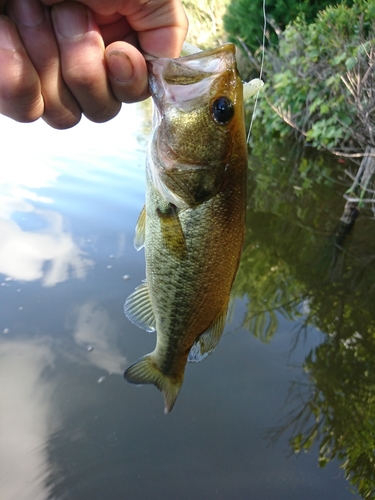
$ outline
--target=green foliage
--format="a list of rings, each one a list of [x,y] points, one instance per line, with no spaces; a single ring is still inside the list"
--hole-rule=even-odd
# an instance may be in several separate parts
[[[309,259],[315,259],[312,250],[316,245],[316,233],[309,228],[324,227],[329,219],[329,208],[322,203],[318,214],[309,208],[323,195],[329,198],[333,182],[331,178],[332,166],[323,156],[314,157],[306,157],[306,151],[302,152],[290,147],[291,155],[285,156],[289,146],[273,141],[271,148],[270,143],[261,141],[262,132],[256,129],[253,133],[253,139],[256,145],[249,162],[250,173],[249,196],[247,217],[248,225],[243,255],[233,288],[233,295],[240,297],[248,296],[248,309],[243,325],[264,342],[270,341],[277,329],[279,315],[289,320],[301,317],[300,307],[306,290],[299,280],[298,275],[305,267],[309,268]],[[301,242],[295,248],[293,258],[288,259],[284,258],[291,250],[293,241]],[[313,271],[316,278],[320,270],[316,265]],[[321,272],[326,272],[324,265]]]
[[[263,0],[232,0],[224,18],[224,26],[230,37],[230,40],[239,45],[239,39],[254,53],[262,45],[263,29]],[[306,0],[302,2],[295,0],[267,0],[265,5],[267,24],[267,40],[273,44],[277,44],[278,40],[278,32],[284,30],[287,24],[294,20],[299,16],[303,15],[308,23],[313,22],[318,12],[328,6],[336,4],[337,0],[321,0],[317,2],[313,0]],[[351,0],[348,0],[347,5],[352,4]]]
[[[368,144],[374,145],[373,129],[375,122],[372,110],[375,104],[375,0],[357,0],[351,8],[344,5],[329,7],[318,13],[315,23],[309,24],[304,17],[300,17],[287,26],[280,39],[279,47],[266,50],[265,65],[265,72],[267,84],[264,91],[265,98],[260,100],[261,119],[268,134],[277,134],[282,137],[290,134],[292,129],[299,132],[310,143],[315,147],[333,150],[348,151],[348,146],[355,150],[364,150]]]
[[[250,179],[245,247],[239,271],[233,289],[233,295],[248,298],[244,325],[262,341],[269,342],[277,330],[280,317],[299,321],[301,331],[308,332],[310,325],[322,332],[323,342],[307,356],[303,366],[311,384],[292,386],[291,399],[297,405],[275,434],[290,431],[290,445],[293,452],[308,451],[316,442],[319,447],[319,464],[322,468],[334,459],[339,460],[346,477],[363,498],[375,499],[375,307],[375,241],[373,237],[373,216],[361,209],[362,215],[353,229],[344,220],[344,202],[335,196],[346,187],[332,184],[332,179],[343,167],[328,160],[326,155],[318,157],[307,155],[305,150],[294,159],[288,153],[290,137],[297,134],[315,147],[338,151],[364,151],[367,146],[375,147],[375,0],[356,0],[350,8],[344,5],[330,7],[319,13],[313,23],[304,16],[300,16],[287,26],[279,39],[278,47],[267,47],[265,68],[266,86],[259,101],[252,136],[253,151],[250,160]],[[233,33],[242,39],[250,9],[237,16],[242,18]],[[237,6],[244,9],[247,3],[238,1]]]
[[[283,426],[274,432],[278,435],[289,430],[291,450],[296,453],[307,451],[317,442],[319,449],[319,464],[322,468],[335,458],[339,461],[346,477],[363,498],[375,498],[375,327],[375,247],[373,214],[363,208],[361,216],[350,229],[342,221],[345,202],[340,194],[348,187],[334,181],[338,176],[342,182],[342,166],[330,155],[297,148],[284,140],[265,141],[263,131],[256,127],[253,132],[254,147],[249,162],[250,171],[246,237],[243,256],[233,290],[234,297],[247,297],[247,313],[243,323],[256,337],[265,342],[271,341],[281,317],[299,322],[301,332],[312,326],[322,332],[322,343],[307,356],[303,365],[309,379],[309,385],[294,383],[289,399],[297,406],[286,417]]]
[[[323,467],[336,457],[342,460],[342,467],[346,477],[357,490],[363,498],[373,499],[375,495],[375,440],[374,436],[375,424],[374,418],[375,406],[375,377],[373,372],[375,347],[374,339],[375,329],[375,320],[373,312],[369,311],[365,316],[369,323],[361,335],[357,332],[346,338],[338,334],[329,337],[305,359],[304,369],[310,376],[312,390],[293,424],[298,426],[305,416],[314,415],[314,422],[310,428],[302,425],[290,440],[290,444],[295,452],[307,450],[317,441],[319,442],[319,465]],[[353,317],[353,311],[347,311],[348,325]],[[350,307],[348,297],[341,299],[346,302],[346,310]]]

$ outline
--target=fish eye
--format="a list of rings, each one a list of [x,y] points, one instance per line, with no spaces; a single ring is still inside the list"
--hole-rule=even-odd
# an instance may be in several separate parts
[[[216,122],[220,124],[225,124],[229,122],[233,118],[234,114],[234,106],[231,100],[227,97],[219,97],[213,102],[212,107],[212,115]]]

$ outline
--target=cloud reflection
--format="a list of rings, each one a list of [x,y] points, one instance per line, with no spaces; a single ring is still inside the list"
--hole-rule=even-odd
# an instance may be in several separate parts
[[[85,119],[76,127],[63,131],[53,129],[40,120],[32,124],[21,124],[0,115],[0,128],[2,139],[0,158],[1,169],[0,176],[0,272],[15,279],[28,281],[41,279],[44,286],[51,286],[64,281],[71,277],[83,278],[93,263],[85,255],[73,238],[72,234],[63,228],[63,218],[53,207],[54,200],[41,195],[37,190],[48,187],[58,187],[61,175],[70,175],[82,179],[95,180],[95,171],[102,172],[123,174],[124,165],[137,158],[136,151],[138,145],[137,134],[143,120],[135,105],[131,105],[121,112],[116,119],[100,125],[92,123]],[[31,230],[22,223],[22,215],[27,222],[38,218],[42,223],[42,228]],[[20,146],[15,146],[14,137],[18,137]],[[143,169],[139,169],[141,177],[143,182]]]
[[[48,344],[41,342],[25,341],[18,342],[4,341],[0,342],[0,399],[1,403],[0,420],[0,498],[8,500],[45,500],[50,498],[50,487],[46,484],[52,470],[48,460],[47,444],[51,434],[57,430],[59,425],[51,405],[51,399],[54,389],[54,385],[51,379],[43,376],[43,370],[53,367],[54,357]]]
[[[29,281],[41,279],[44,286],[52,286],[58,283],[65,281],[70,277],[82,278],[86,275],[87,271],[93,264],[74,241],[71,233],[64,230],[63,217],[56,211],[36,208],[33,204],[28,201],[9,195],[0,197],[0,272],[15,279]],[[19,213],[26,219],[32,217],[38,221],[41,228],[35,231],[25,230],[15,218]]]
[[[78,311],[74,331],[74,338],[77,344],[86,348],[88,362],[101,369],[113,374],[122,374],[127,363],[126,359],[116,346],[116,342],[118,334],[111,322],[110,316],[107,311],[93,303],[87,303],[80,306]]]

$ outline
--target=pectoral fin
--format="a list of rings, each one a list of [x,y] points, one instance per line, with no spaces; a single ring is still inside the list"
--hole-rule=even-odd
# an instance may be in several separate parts
[[[137,224],[136,225],[134,241],[134,246],[138,252],[144,246],[145,240],[146,215],[146,207],[144,206],[138,218]]]
[[[209,328],[204,332],[200,335],[191,348],[188,357],[188,362],[199,362],[203,360],[210,354],[211,354],[216,347],[219,342],[223,332],[225,324],[227,313],[227,305],[223,311]]]
[[[136,288],[134,292],[125,300],[124,311],[129,320],[137,326],[150,332],[156,331],[156,322],[146,281]]]
[[[183,258],[186,254],[186,242],[185,238],[178,215],[178,209],[173,204],[169,203],[167,208],[163,210],[157,208],[157,212],[160,220],[163,243],[170,253],[179,258]]]

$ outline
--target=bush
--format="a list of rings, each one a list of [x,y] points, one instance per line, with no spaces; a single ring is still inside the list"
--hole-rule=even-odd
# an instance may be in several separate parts
[[[267,131],[281,136],[289,135],[292,129],[296,130],[306,138],[313,146],[343,152],[363,151],[367,146],[375,147],[375,117],[373,111],[375,104],[375,0],[359,0],[350,8],[344,5],[330,7],[319,13],[315,22],[310,24],[302,17],[287,26],[281,37],[277,48],[266,49],[265,66],[265,74],[267,83],[264,93],[266,97],[260,104],[261,120]]]
[[[245,44],[250,51],[255,52],[262,45],[263,29],[263,0],[232,0],[228,7],[226,15],[224,17],[224,26],[232,42],[241,45],[240,41]],[[309,24],[314,21],[318,12],[328,6],[336,4],[338,0],[319,0],[321,1],[307,0],[301,2],[297,0],[266,0],[265,11],[266,9],[267,29],[266,36],[268,43],[274,44],[278,44],[278,35],[285,29],[286,25],[300,16],[304,16],[305,21]],[[351,5],[353,0],[347,0],[346,4]]]

